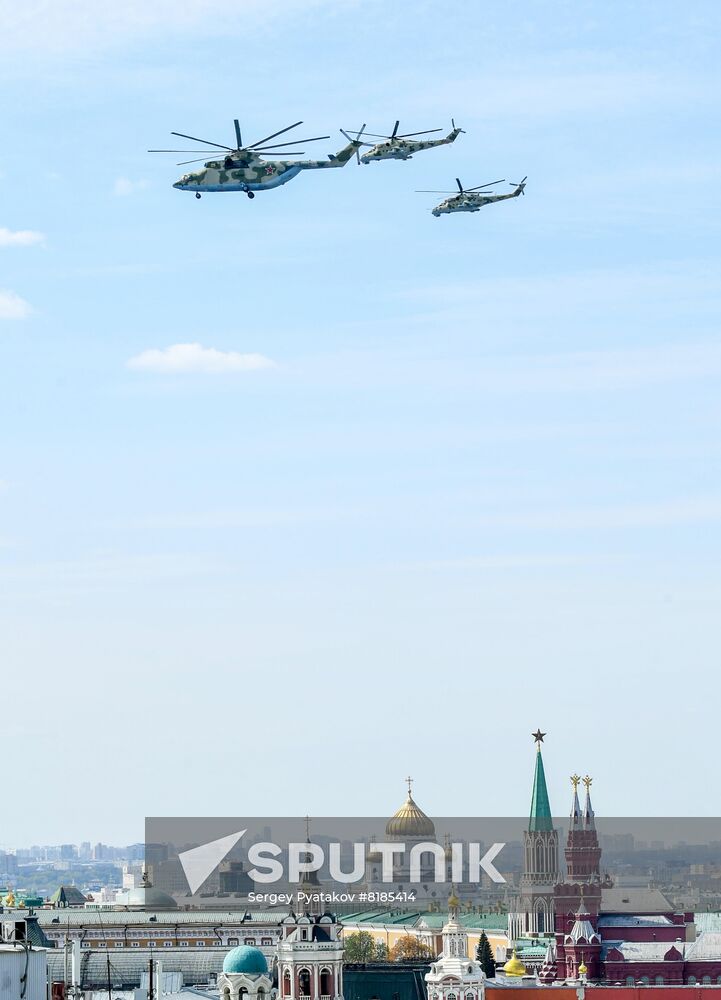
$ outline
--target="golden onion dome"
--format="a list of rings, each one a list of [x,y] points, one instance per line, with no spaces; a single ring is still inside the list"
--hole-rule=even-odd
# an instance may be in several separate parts
[[[505,964],[502,971],[508,976],[522,976],[526,974],[526,969],[521,960],[517,957],[515,949],[514,950],[512,956]]]
[[[406,800],[386,825],[386,835],[390,837],[403,838],[424,838],[431,839],[435,838],[435,827],[431,820],[415,802],[409,790]]]
[[[582,962],[578,969],[579,976],[580,975],[586,975],[588,971],[587,966]]]

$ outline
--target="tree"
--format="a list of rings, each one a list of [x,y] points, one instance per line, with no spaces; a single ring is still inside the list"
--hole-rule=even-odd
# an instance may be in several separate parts
[[[393,946],[390,952],[390,960],[396,962],[426,960],[430,960],[435,957],[431,949],[418,938],[409,934],[404,934]]]
[[[495,978],[496,965],[486,933],[482,931],[476,950],[476,959],[481,966],[486,977],[491,978]]]
[[[376,942],[372,935],[366,931],[360,931],[344,937],[344,962],[349,963],[364,963],[379,960],[379,948],[385,949],[385,945]]]

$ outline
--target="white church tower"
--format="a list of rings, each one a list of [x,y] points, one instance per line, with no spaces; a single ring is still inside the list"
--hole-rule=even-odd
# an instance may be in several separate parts
[[[429,1000],[484,1000],[485,976],[480,963],[468,957],[468,936],[458,917],[459,900],[454,890],[449,900],[449,918],[442,931],[443,952],[431,965],[430,972],[425,975]]]
[[[282,937],[278,945],[278,988],[281,1000],[343,1000],[343,942],[339,935],[340,926],[333,915],[328,912],[318,915],[307,912],[300,916],[289,915],[282,922]]]

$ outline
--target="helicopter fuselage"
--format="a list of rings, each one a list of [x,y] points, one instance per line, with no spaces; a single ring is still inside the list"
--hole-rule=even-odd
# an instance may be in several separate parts
[[[412,140],[393,138],[372,147],[360,156],[361,162],[365,164],[386,159],[408,160],[414,153],[441,145],[453,143],[462,130],[455,127],[448,135],[443,138],[434,140]]]
[[[238,157],[231,156],[207,161],[203,168],[183,175],[172,187],[198,194],[221,192],[254,192],[276,188],[290,181],[304,170],[343,167],[355,153],[359,143],[351,142],[337,154],[329,155],[327,160],[266,161],[258,155]]]
[[[522,191],[520,184],[517,189],[509,194],[491,195],[477,194],[465,191],[444,200],[432,209],[432,215],[438,217],[442,214],[450,214],[456,212],[476,212],[488,204],[517,197]]]

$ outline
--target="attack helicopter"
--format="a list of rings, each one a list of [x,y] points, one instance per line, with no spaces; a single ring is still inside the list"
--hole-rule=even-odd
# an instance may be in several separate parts
[[[386,159],[395,159],[406,160],[411,158],[414,153],[441,145],[453,143],[464,130],[456,127],[452,118],[452,130],[442,138],[431,140],[418,140],[413,137],[444,131],[439,128],[414,133],[398,134],[399,123],[397,119],[390,135],[381,135],[365,133],[369,138],[382,139],[386,141],[376,144],[364,142],[361,145],[370,147],[367,152],[361,154],[357,151],[357,162],[367,164]],[[350,141],[351,137],[346,130],[341,130],[342,134]]]
[[[236,146],[232,147],[176,132],[170,134],[222,150],[214,159],[206,159],[210,154],[210,150],[148,150],[153,153],[206,153],[201,159],[180,161],[179,166],[204,161],[203,168],[185,174],[172,186],[177,189],[194,192],[198,200],[204,192],[243,192],[251,199],[255,197],[255,192],[276,188],[288,182],[304,170],[344,167],[360,147],[365,124],[354,138],[350,137],[347,145],[336,154],[329,154],[327,160],[287,160],[267,161],[261,154],[289,156],[303,155],[302,151],[285,152],[286,147],[330,138],[330,136],[313,137],[290,142],[270,143],[276,138],[301,125],[302,120],[248,145],[243,145],[239,121],[234,119]]]
[[[442,214],[448,214],[456,212],[478,212],[484,205],[517,197],[525,193],[527,177],[524,177],[521,182],[510,182],[515,190],[506,194],[498,194],[485,191],[484,189],[503,183],[504,179],[499,180],[471,188],[464,189],[460,180],[456,178],[459,193],[444,191],[418,191],[415,193],[453,194],[453,196],[446,199],[432,209],[432,215],[438,217]]]

